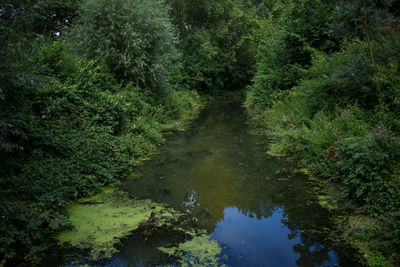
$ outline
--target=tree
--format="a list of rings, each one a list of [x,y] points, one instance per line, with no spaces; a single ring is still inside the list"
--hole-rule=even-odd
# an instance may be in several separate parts
[[[171,15],[180,36],[179,50],[183,55],[183,83],[191,88],[207,93],[217,93],[222,91],[242,89],[249,82],[255,62],[255,48],[254,43],[251,37],[252,33],[257,26],[254,17],[255,9],[243,5],[242,1],[234,0],[215,1],[205,0],[194,0],[190,1],[174,0],[169,0],[170,5],[172,6]]]
[[[26,35],[32,35],[37,34],[47,36],[54,36],[56,32],[59,35],[65,27],[70,25],[75,17],[78,6],[78,0],[34,0],[30,1],[26,0],[13,0],[15,1],[6,0],[0,1],[1,19],[6,22],[7,20],[8,28],[16,30]],[[3,28],[2,30],[7,30]]]
[[[78,21],[72,30],[71,34],[77,44],[79,50],[88,57],[98,62],[104,62],[118,79],[126,83],[130,81],[146,90],[151,94],[160,94],[168,88],[167,74],[173,66],[176,54],[174,46],[175,37],[168,16],[168,8],[162,0],[151,1],[139,0],[86,0],[82,4]]]

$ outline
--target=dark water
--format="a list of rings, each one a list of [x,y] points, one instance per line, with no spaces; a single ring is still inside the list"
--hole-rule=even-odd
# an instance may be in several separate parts
[[[188,213],[194,226],[207,230],[208,234],[222,246],[223,263],[229,266],[336,266],[346,266],[350,265],[346,259],[326,241],[326,232],[320,230],[330,228],[329,212],[318,205],[314,191],[316,186],[305,175],[293,174],[289,165],[265,154],[265,138],[249,134],[245,113],[238,102],[213,103],[205,108],[189,130],[170,138],[166,147],[151,159],[135,169],[135,174],[143,174],[141,178],[127,179],[122,188],[137,198],[149,198],[157,202],[168,203],[171,207]],[[140,234],[135,234],[121,246],[119,253],[112,258],[95,264],[110,266],[141,266],[170,264],[169,260],[157,248],[173,241],[181,241],[185,238],[168,232],[159,231],[156,235],[145,237]]]

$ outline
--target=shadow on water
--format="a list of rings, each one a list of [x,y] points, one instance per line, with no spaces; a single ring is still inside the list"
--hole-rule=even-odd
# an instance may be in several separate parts
[[[246,122],[246,115],[238,102],[221,102],[212,104],[205,108],[189,130],[169,139],[167,146],[151,159],[135,169],[135,173],[144,174],[139,178],[123,181],[123,189],[138,198],[149,198],[157,202],[168,203],[171,207],[188,213],[194,226],[206,230],[222,247],[224,263],[230,266],[324,266],[347,265],[346,260],[333,250],[320,229],[330,229],[329,212],[317,204],[313,183],[304,175],[290,173],[289,165],[265,154],[264,138],[249,134]],[[117,266],[144,266],[168,263],[168,260],[157,248],[169,243],[173,240],[181,241],[186,237],[178,236],[161,231],[149,238],[138,233],[125,242],[116,256],[96,265]],[[65,266],[72,265],[65,262]]]

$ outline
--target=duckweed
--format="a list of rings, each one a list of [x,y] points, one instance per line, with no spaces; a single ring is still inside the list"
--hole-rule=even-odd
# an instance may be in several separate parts
[[[156,214],[157,221],[153,223],[155,227],[159,227],[165,224],[169,224],[180,217],[180,214],[172,209],[166,207],[166,205],[155,203],[150,200],[137,200],[129,198],[127,194],[116,189],[109,187],[101,193],[91,197],[82,199],[71,205],[68,209],[70,219],[73,229],[59,233],[56,237],[61,244],[68,244],[80,249],[90,249],[90,258],[93,260],[109,257],[117,251],[115,245],[119,243],[121,239],[127,236],[133,231],[139,228],[141,224],[147,222],[152,212]]]
[[[203,234],[194,237],[190,240],[179,244],[178,246],[170,248],[158,248],[163,252],[176,257],[180,258],[180,265],[185,266],[221,266],[220,257],[222,249],[219,245],[216,240],[212,240],[209,235]]]

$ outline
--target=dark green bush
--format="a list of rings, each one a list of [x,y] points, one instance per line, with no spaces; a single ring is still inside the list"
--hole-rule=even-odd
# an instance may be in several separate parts
[[[386,256],[387,255],[390,257],[393,263],[398,265],[400,262],[400,212],[398,211],[385,213],[377,222],[378,227],[378,231],[374,232],[370,239],[370,243],[373,248],[377,250],[384,251]]]
[[[140,158],[148,153],[164,140],[162,131],[175,121],[186,121],[194,116],[198,100],[196,94],[183,91],[179,93],[171,91],[165,108],[162,99],[155,100],[146,95],[141,89],[130,84],[123,86],[108,72],[106,66],[82,59],[66,49],[64,41],[39,41],[32,60],[33,71],[42,81],[31,90],[20,95],[20,102],[28,104],[20,108],[19,102],[11,102],[14,111],[13,115],[23,127],[22,133],[11,124],[1,123],[0,139],[2,143],[0,154],[1,166],[7,166],[7,169],[1,169],[0,192],[0,233],[1,239],[0,254],[6,258],[13,258],[35,248],[47,233],[59,230],[67,225],[65,210],[68,201],[98,192],[117,178]],[[23,132],[24,138],[20,140]]]
[[[338,147],[339,159],[341,165],[340,172],[350,196],[355,199],[366,205],[365,207],[371,212],[378,214],[388,211],[397,211],[400,207],[400,164],[398,160],[400,157],[400,142],[393,133],[390,127],[388,128],[381,124],[375,129],[368,138],[359,138],[349,137],[343,140]]]
[[[278,28],[268,36],[266,40],[262,43],[262,47],[259,51],[258,57],[262,59],[257,63],[257,72],[253,78],[253,84],[249,87],[248,98],[248,102],[256,106],[261,107],[271,106],[274,101],[283,99],[281,91],[290,90],[293,86],[297,85],[298,81],[302,78],[304,73],[303,66],[309,63],[311,59],[311,52],[306,46],[300,36],[290,33],[283,29]]]
[[[253,41],[252,34],[257,25],[253,15],[253,10],[244,6],[242,1],[235,0],[203,1],[187,2],[180,0],[167,0],[172,7],[171,16],[179,33],[179,41],[177,46],[182,56],[181,86],[207,94],[220,94],[226,91],[241,90],[244,86],[248,85],[254,70],[256,49]]]
[[[379,94],[376,86],[373,80],[373,67],[370,59],[368,55],[367,44],[358,41],[347,45],[341,51],[331,55],[321,54],[316,55],[313,61],[313,65],[309,70],[307,76],[300,84],[307,94],[308,100],[308,108],[313,112],[323,110],[332,112],[337,105],[343,106],[358,104],[363,108],[372,109],[378,104],[378,98]]]

